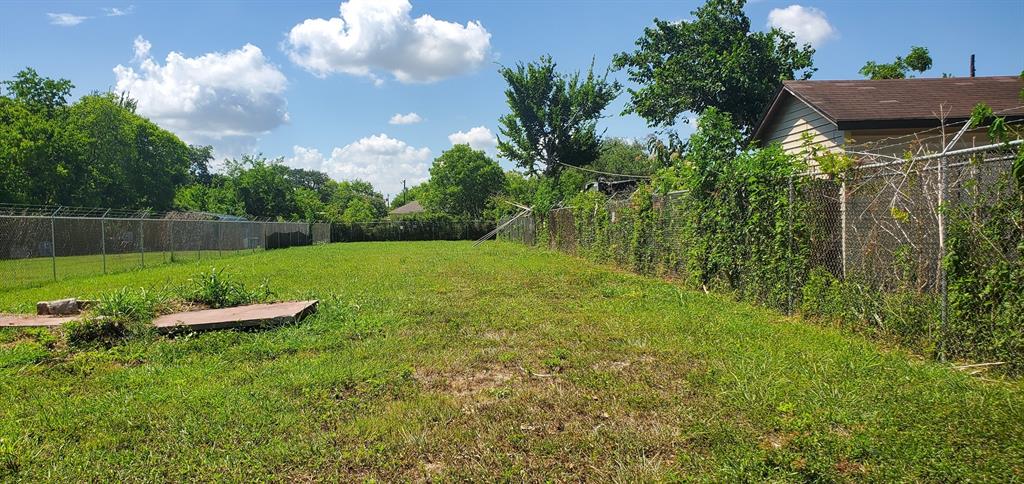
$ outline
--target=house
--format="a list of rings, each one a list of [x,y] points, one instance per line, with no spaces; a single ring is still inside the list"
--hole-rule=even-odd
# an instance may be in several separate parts
[[[801,153],[806,150],[807,140],[825,149],[847,148],[900,157],[909,150],[916,153],[941,151],[968,119],[976,104],[984,102],[997,114],[1012,119],[1024,119],[1024,100],[1020,98],[1024,80],[1015,76],[960,78],[924,78],[881,80],[831,80],[785,81],[754,130],[753,137],[762,147],[777,141],[787,153]],[[953,149],[989,144],[989,140],[983,128],[966,132]]]
[[[415,200],[396,208],[390,212],[390,216],[404,216],[417,214],[421,213],[425,211],[424,207],[421,205],[419,201]]]

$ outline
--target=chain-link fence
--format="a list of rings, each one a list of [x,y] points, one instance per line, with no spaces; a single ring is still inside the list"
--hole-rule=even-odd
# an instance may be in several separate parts
[[[426,240],[476,240],[493,229],[495,223],[486,221],[407,221],[399,220],[349,224],[231,220],[211,220],[208,214],[174,212],[166,214],[154,214],[96,209],[16,206],[0,206],[0,290],[80,276],[119,272],[172,262],[204,260],[263,250],[336,242]]]
[[[53,210],[49,216],[39,215],[39,209],[5,207],[0,214],[0,289],[22,286],[79,276],[118,272],[172,262],[210,259],[261,250],[330,242],[330,223],[274,222],[238,220],[197,220],[186,214],[173,214],[160,218],[79,215],[70,210],[68,215],[63,215],[60,209]]]
[[[956,355],[958,349],[990,348],[984,357],[1000,358],[1008,354],[1024,357],[1024,283],[1020,257],[1024,241],[1024,198],[1010,171],[1016,149],[1005,145],[993,145],[907,159],[857,154],[855,166],[837,178],[811,173],[790,180],[787,227],[776,228],[789,246],[773,253],[787,259],[786,274],[769,274],[751,270],[726,288],[744,294],[748,285],[768,284],[767,279],[780,278],[785,295],[774,293],[770,304],[791,312],[831,315],[869,327],[870,331],[895,335],[913,345],[935,344],[931,351]],[[541,217],[524,217],[512,223],[499,237],[610,262],[641,273],[673,275],[687,281],[686,261],[704,257],[698,236],[690,236],[699,214],[678,215],[695,201],[682,193],[654,197],[652,208],[645,213],[637,200],[610,200],[604,210],[556,209]]]

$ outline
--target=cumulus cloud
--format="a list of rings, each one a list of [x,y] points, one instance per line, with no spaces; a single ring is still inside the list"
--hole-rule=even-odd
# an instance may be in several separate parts
[[[130,14],[134,9],[134,5],[131,5],[126,8],[120,8],[114,7],[108,8],[104,8],[105,15],[109,17],[124,16]]]
[[[140,62],[150,57],[150,52],[152,44],[141,36],[137,36],[133,42],[134,55],[133,60]]]
[[[467,144],[474,149],[478,150],[491,151],[496,148],[497,142],[497,138],[489,129],[484,126],[472,127],[467,132],[459,131],[448,136],[449,140],[453,145],[460,144]]]
[[[134,43],[136,67],[119,65],[114,68],[117,91],[128,93],[138,101],[138,112],[192,143],[213,144],[220,154],[235,154],[255,144],[256,138],[287,122],[288,116],[284,94],[287,83],[285,76],[267,60],[259,48],[250,44],[225,53],[215,52],[189,58],[178,52],[170,52],[162,65],[150,56],[151,44],[139,35]]]
[[[335,147],[328,157],[315,148],[293,146],[293,156],[285,158],[285,164],[297,168],[313,169],[324,172],[336,180],[360,179],[371,182],[376,189],[386,194],[395,194],[401,190],[402,180],[406,180],[410,186],[426,181],[429,177],[431,150],[425,147],[417,148],[383,134],[378,134],[360,139],[341,148]]]
[[[836,36],[836,30],[829,22],[825,14],[822,10],[812,7],[806,7],[795,4],[784,8],[778,8],[771,10],[768,16],[768,26],[777,28],[794,33],[796,40],[801,43],[809,43],[816,46],[823,42]]]
[[[410,13],[412,8],[408,0],[350,0],[340,4],[339,17],[308,19],[294,26],[288,34],[284,47],[292,61],[321,78],[336,73],[367,77],[378,83],[383,81],[378,74],[386,72],[402,83],[422,83],[431,82],[473,71],[488,59],[490,48],[490,33],[477,21],[469,21],[464,25],[437,19],[427,14],[412,19]]]
[[[68,27],[78,25],[91,17],[77,15],[69,13],[47,13],[51,24],[55,25]]]
[[[403,114],[397,113],[390,118],[389,124],[396,125],[416,124],[422,121],[422,117],[415,112],[411,112],[407,114]]]

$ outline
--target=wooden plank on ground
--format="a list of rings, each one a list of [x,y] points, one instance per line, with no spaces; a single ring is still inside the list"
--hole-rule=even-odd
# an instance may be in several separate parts
[[[238,328],[279,325],[299,321],[316,311],[318,301],[314,300],[305,301],[250,305],[245,306],[178,313],[162,316],[153,321],[153,325],[161,332],[171,332],[180,330],[197,331],[230,328]]]
[[[80,315],[61,317],[18,314],[0,314],[0,327],[38,328],[53,328],[58,327],[63,324],[80,318]]]

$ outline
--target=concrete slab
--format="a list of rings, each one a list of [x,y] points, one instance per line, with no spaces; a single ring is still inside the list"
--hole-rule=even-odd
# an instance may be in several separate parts
[[[171,332],[181,330],[197,331],[230,328],[239,328],[285,324],[301,320],[316,311],[318,300],[251,305],[237,307],[186,312],[162,316],[153,321],[153,325],[161,332]]]
[[[12,327],[29,328],[38,327],[51,328],[58,327],[63,324],[80,318],[82,316],[66,316],[62,317],[16,314],[0,314],[0,327]]]

